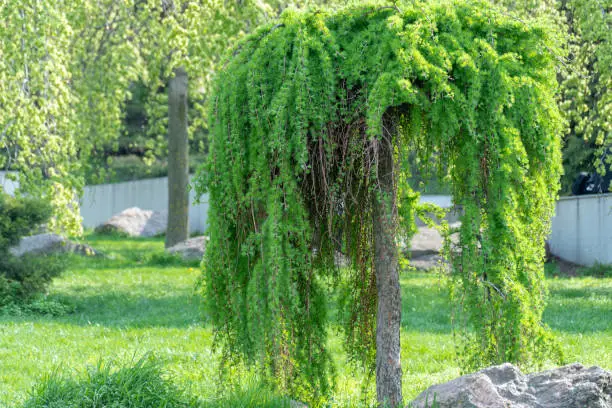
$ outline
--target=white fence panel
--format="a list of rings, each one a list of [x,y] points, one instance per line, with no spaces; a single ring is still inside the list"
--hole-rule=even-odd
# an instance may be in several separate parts
[[[565,260],[583,265],[592,265],[596,263],[612,264],[612,194],[600,194],[598,195],[591,195],[563,197],[557,202],[556,213],[552,221],[552,230],[549,242],[552,253]]]
[[[612,264],[612,194],[563,197],[557,202],[555,214],[552,221],[552,229],[549,241],[551,252],[562,259],[583,265],[590,265],[597,263]],[[168,198],[167,177],[111,184],[86,186],[80,202],[84,227],[95,228],[114,215],[130,207],[138,207],[145,210],[166,211],[168,206]],[[201,204],[195,204],[195,193],[190,191],[190,207],[189,212],[190,228],[191,232],[204,232],[207,226],[208,206],[208,196],[202,197]],[[1,171],[0,176],[0,188],[10,195],[18,188],[19,183],[6,178],[7,172]],[[451,196],[425,196],[421,196],[421,201],[432,202],[443,207],[451,207]]]
[[[80,208],[84,227],[94,228],[106,221],[114,215],[130,207],[138,207],[145,210],[166,211],[168,207],[168,177],[157,178],[110,184],[86,186],[80,204]],[[208,201],[206,196],[202,197],[202,204],[195,204],[195,192],[190,191],[189,223],[191,232],[204,232],[207,224]]]

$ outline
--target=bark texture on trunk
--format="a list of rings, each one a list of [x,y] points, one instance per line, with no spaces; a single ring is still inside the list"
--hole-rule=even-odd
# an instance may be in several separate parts
[[[189,177],[188,154],[188,78],[185,70],[181,67],[174,69],[174,77],[170,79],[168,91],[168,198],[168,222],[165,245],[167,248],[185,240],[189,237],[189,198],[188,189]]]
[[[402,406],[402,374],[400,354],[401,299],[398,266],[398,259],[395,239],[397,215],[396,198],[396,187],[394,174],[393,139],[394,128],[391,123],[385,123],[383,140],[378,141],[378,180],[379,184],[374,201],[374,210],[373,225],[375,252],[374,264],[376,277],[377,291],[376,364],[376,379],[377,399],[380,406],[396,408]]]

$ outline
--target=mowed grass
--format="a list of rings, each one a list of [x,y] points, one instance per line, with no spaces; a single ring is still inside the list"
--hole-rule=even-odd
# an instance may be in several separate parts
[[[163,256],[163,240],[115,238],[90,235],[85,239],[88,243],[108,255],[110,259],[71,257],[71,267],[51,287],[49,296],[74,305],[75,312],[61,317],[33,316],[0,316],[0,406],[12,406],[22,402],[33,385],[46,374],[59,370],[63,372],[82,371],[87,365],[94,366],[102,359],[113,359],[119,362],[130,362],[151,351],[161,362],[175,383],[211,406],[237,406],[227,394],[227,385],[219,384],[216,369],[217,356],[212,350],[212,331],[203,318],[199,300],[194,288],[200,274],[198,265],[186,265]],[[446,381],[459,375],[459,368],[455,360],[448,296],[444,278],[436,274],[403,272],[401,281],[403,290],[402,353],[404,396],[408,401],[432,384]],[[577,277],[565,278],[549,278],[550,297],[545,319],[560,340],[568,362],[578,361],[586,365],[596,364],[610,370],[612,363],[612,278]],[[332,401],[333,406],[365,406],[374,396],[372,386],[366,396],[362,392],[364,375],[346,364],[339,335],[332,329],[330,343],[338,369],[338,385]],[[246,375],[244,380],[246,392],[254,398],[261,394],[257,387],[256,377]]]

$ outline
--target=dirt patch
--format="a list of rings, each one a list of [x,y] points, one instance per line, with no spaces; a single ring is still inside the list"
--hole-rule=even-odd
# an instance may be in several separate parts
[[[564,260],[556,256],[552,255],[549,260],[549,262],[557,266],[558,270],[558,275],[566,277],[575,277],[579,275],[578,270],[584,267],[583,266]]]

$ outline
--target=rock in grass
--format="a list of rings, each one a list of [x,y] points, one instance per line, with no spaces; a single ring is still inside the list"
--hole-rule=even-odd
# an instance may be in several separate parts
[[[125,210],[120,213],[115,215],[103,224],[96,228],[96,232],[101,233],[120,233],[135,237],[151,237],[164,234],[167,228],[167,211],[160,212],[149,210],[143,210],[137,207],[133,207]]]
[[[60,235],[48,233],[23,237],[18,246],[10,249],[11,253],[16,256],[29,255],[45,255],[57,253],[74,253],[89,256],[101,255],[88,245],[75,243]]]
[[[443,257],[439,255],[435,254],[427,254],[423,255],[414,257],[409,260],[410,265],[414,267],[418,271],[422,271],[426,272],[434,270],[436,268],[440,268],[445,271],[449,270],[449,265]]]
[[[427,255],[437,255],[441,253],[443,248],[444,240],[438,229],[434,227],[423,226],[418,228],[417,233],[411,238],[409,251],[412,257],[415,258]],[[459,240],[458,234],[452,234],[451,239],[452,245],[455,246],[458,244]],[[449,227],[454,228],[459,228],[461,224],[460,222],[450,223]]]
[[[426,255],[437,255],[442,251],[443,245],[443,238],[437,229],[429,227],[419,227],[417,233],[412,237],[411,246],[409,250],[411,254],[414,258]]]
[[[168,253],[180,255],[183,259],[188,260],[201,260],[204,254],[205,248],[209,237],[203,236],[195,237],[179,243],[171,247],[166,250]]]
[[[587,368],[577,363],[538,373],[524,375],[513,365],[508,363],[487,368],[476,373],[463,376],[446,383],[432,386],[418,396],[411,406],[415,408],[437,407],[442,408],[534,408],[612,408],[612,374],[598,367]]]
[[[449,265],[441,255],[443,249],[444,241],[443,237],[437,229],[433,227],[422,226],[418,228],[417,232],[412,238],[410,242],[410,246],[407,250],[410,257],[410,264],[418,270],[425,271],[430,271],[436,268],[441,268],[448,271]],[[452,234],[451,239],[453,247],[453,251],[457,250],[456,246],[458,243],[458,234]],[[460,226],[460,223],[449,224],[451,228],[456,228]]]

